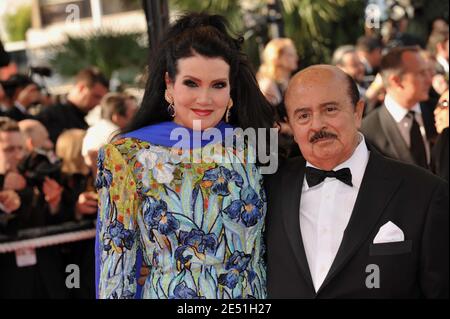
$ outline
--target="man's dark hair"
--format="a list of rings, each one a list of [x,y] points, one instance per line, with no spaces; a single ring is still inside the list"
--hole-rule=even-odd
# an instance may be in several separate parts
[[[393,74],[397,75],[401,75],[405,70],[405,65],[403,64],[402,57],[405,52],[419,53],[421,49],[417,46],[405,46],[403,47],[396,47],[389,50],[388,53],[383,56],[381,62],[381,74],[385,86],[388,86],[388,77]]]
[[[87,68],[80,71],[78,73],[75,78],[75,82],[78,83],[84,83],[88,88],[92,88],[94,85],[98,83],[102,85],[107,88],[109,87],[109,82],[105,76],[98,69],[94,67],[90,67],[92,68]]]
[[[128,95],[120,93],[110,93],[105,95],[100,103],[101,107],[101,118],[111,120],[113,115],[116,114],[123,116],[126,116],[127,109],[126,102],[130,97]]]
[[[366,52],[370,53],[377,49],[382,49],[382,44],[381,40],[376,37],[370,36],[361,36],[357,41],[356,48],[357,50]]]
[[[352,103],[352,105],[356,106],[360,99],[360,94],[356,83],[352,77],[350,75],[346,74],[345,75],[346,79],[348,83],[348,93]]]
[[[19,132],[20,130],[17,122],[16,121],[11,119],[12,118],[4,117],[0,117],[0,132]]]
[[[17,89],[22,88],[24,88],[30,84],[36,84],[31,78],[26,75],[22,74],[12,74],[7,80],[2,82],[2,85],[4,89],[5,93],[5,94],[9,99],[13,99]]]

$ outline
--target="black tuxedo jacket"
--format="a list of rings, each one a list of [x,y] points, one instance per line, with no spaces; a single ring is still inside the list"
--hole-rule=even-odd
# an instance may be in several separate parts
[[[409,149],[400,132],[394,119],[384,105],[383,105],[370,113],[363,119],[362,124],[361,131],[371,145],[383,155],[390,158],[398,160],[405,163],[416,164],[416,163]],[[421,104],[422,116],[428,141],[429,141],[431,147],[433,140],[437,135],[434,123],[433,111],[428,109],[424,104]]]
[[[6,116],[18,122],[27,119],[34,119],[34,117],[33,116],[29,114],[25,114],[20,111],[17,107],[13,106],[9,111],[5,113],[5,117]]]
[[[267,285],[269,298],[448,298],[449,292],[449,206],[448,183],[421,168],[391,160],[381,156],[372,148],[367,166],[353,211],[335,259],[321,287],[315,292],[303,244],[299,218],[302,186],[304,178],[305,160],[299,157],[288,160],[276,173],[265,180],[266,190],[268,197],[268,211],[266,219],[267,267]],[[405,242],[373,244],[374,239],[380,228],[390,220],[404,232]],[[365,281],[374,274],[373,270],[367,270],[368,265],[378,265],[380,288],[368,288]]]

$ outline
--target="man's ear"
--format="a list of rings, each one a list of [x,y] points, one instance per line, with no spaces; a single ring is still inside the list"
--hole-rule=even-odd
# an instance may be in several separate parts
[[[78,93],[82,93],[87,87],[84,83],[80,82],[81,83],[77,83],[75,86],[77,90]]]
[[[33,142],[31,138],[26,138],[25,143],[27,150],[28,151],[32,151],[34,148]]]
[[[402,84],[401,77],[400,76],[395,74],[391,74],[390,76],[389,74],[388,81],[389,85],[394,88],[401,88],[402,90],[403,86]]]
[[[361,100],[363,99],[359,100],[355,106],[355,119],[357,128],[360,129],[362,121],[363,114],[365,106],[365,104],[363,100]]]

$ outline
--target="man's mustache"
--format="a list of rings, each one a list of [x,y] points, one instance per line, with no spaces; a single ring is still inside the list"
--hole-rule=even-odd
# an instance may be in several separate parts
[[[309,139],[310,143],[313,143],[321,139],[326,138],[337,138],[337,135],[334,134],[330,132],[328,132],[324,130],[321,130],[317,132]]]

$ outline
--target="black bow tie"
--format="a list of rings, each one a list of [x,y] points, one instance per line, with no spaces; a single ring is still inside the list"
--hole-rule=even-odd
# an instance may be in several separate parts
[[[351,172],[349,168],[343,168],[336,171],[328,171],[322,170],[307,166],[305,171],[306,177],[307,182],[309,187],[315,186],[323,182],[326,177],[335,178],[348,185],[352,187],[352,176]]]

